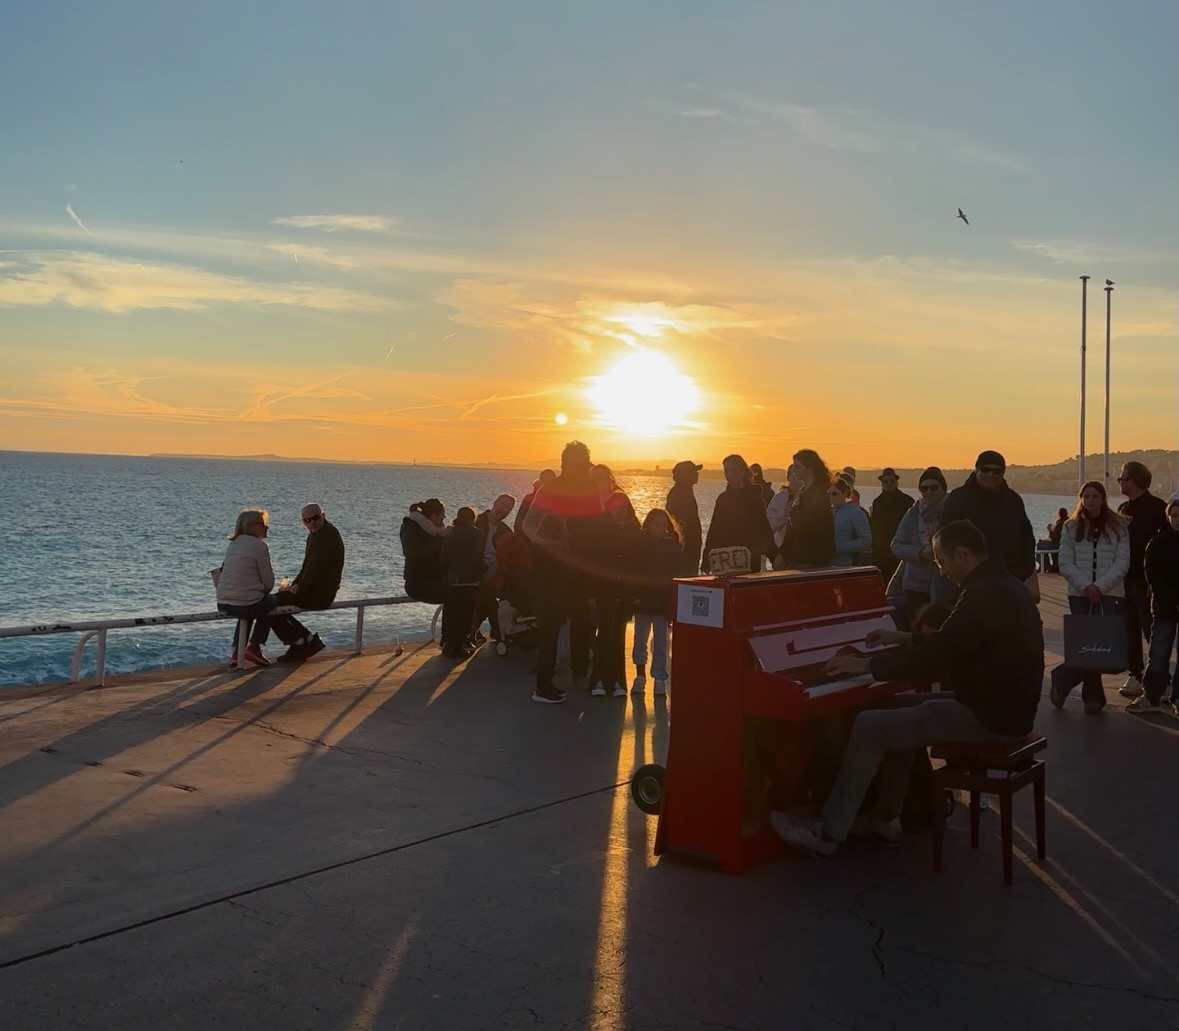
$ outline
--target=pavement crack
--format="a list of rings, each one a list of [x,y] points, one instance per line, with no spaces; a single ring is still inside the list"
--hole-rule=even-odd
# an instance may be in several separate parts
[[[251,919],[268,927],[277,929],[282,926],[267,919],[256,909],[234,899],[230,899],[226,901],[230,907],[245,914]]]
[[[901,946],[899,950],[931,961],[986,970],[1002,969],[1014,972],[1022,972],[1047,981],[1075,989],[1082,989],[1132,995],[1145,1000],[1165,1002],[1179,1002],[1179,995],[1163,995],[1128,986],[1111,985],[1080,981],[1051,974],[1030,965],[1025,965],[1003,961],[976,961],[926,953],[908,946]]]
[[[866,924],[876,932],[876,938],[871,949],[871,954],[877,965],[882,980],[887,980],[887,972],[883,952],[883,945],[886,929],[862,911],[866,896],[877,889],[879,885],[875,884],[858,892],[849,908],[848,914]]]

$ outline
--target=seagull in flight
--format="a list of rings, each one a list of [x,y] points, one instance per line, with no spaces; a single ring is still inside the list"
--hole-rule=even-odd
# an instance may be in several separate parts
[[[1114,286],[1115,282],[1110,279],[1106,278],[1104,283],[1108,286]]]
[[[957,210],[957,218],[962,220],[966,225],[969,225],[969,222],[966,216],[963,212],[960,206]]]

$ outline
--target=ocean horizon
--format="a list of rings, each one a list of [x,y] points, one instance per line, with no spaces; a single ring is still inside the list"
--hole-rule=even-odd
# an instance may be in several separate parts
[[[220,565],[236,514],[245,505],[265,507],[271,514],[270,548],[277,578],[298,573],[306,536],[299,517],[303,503],[319,501],[344,538],[348,555],[339,600],[405,594],[398,530],[410,503],[440,497],[450,518],[461,504],[483,510],[502,492],[524,497],[538,470],[259,459],[109,456],[0,451],[0,476],[9,499],[10,544],[0,555],[0,627],[18,627],[52,623],[212,611],[216,606],[209,570]],[[232,623],[220,623],[121,629],[108,634],[106,669],[115,674],[224,661],[229,657]],[[0,639],[0,688],[67,681],[77,633]],[[366,609],[365,644],[389,643],[426,636],[435,606],[414,604]],[[641,519],[651,507],[662,507],[671,482],[667,475],[619,475]],[[349,647],[354,639],[355,610],[307,614],[305,621],[333,648]],[[1073,508],[1074,496],[1026,494],[1025,501],[1037,536],[1061,506]],[[705,527],[724,481],[703,478],[696,488]],[[96,646],[88,644],[82,667],[83,678],[94,670]],[[859,487],[866,507],[878,492],[875,484]]]

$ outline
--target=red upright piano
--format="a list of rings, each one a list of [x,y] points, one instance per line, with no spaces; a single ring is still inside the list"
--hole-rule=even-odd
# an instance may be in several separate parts
[[[767,823],[769,811],[814,801],[827,785],[815,762],[832,743],[841,748],[855,713],[908,687],[905,683],[877,683],[869,676],[831,680],[822,671],[830,657],[850,649],[865,653],[865,638],[872,629],[894,629],[879,570],[868,566],[801,572],[786,571],[676,580],[671,678],[673,687],[670,733],[655,851],[711,864],[727,872],[740,872],[779,853],[783,848]]]

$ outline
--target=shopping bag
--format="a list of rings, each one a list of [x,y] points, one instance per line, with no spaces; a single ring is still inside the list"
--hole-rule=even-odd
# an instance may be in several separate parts
[[[1089,614],[1065,614],[1064,619],[1064,655],[1066,665],[1091,672],[1104,673],[1120,673],[1128,668],[1125,616],[1109,613],[1093,613]]]

